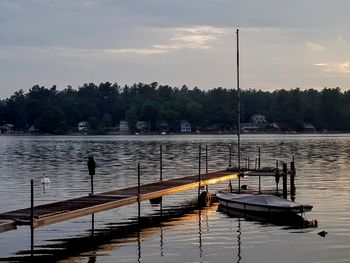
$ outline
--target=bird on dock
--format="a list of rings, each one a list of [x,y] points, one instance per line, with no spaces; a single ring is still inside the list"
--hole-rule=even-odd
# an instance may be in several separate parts
[[[50,179],[47,177],[46,177],[45,173],[44,173],[41,179],[41,183],[44,184],[50,184]]]

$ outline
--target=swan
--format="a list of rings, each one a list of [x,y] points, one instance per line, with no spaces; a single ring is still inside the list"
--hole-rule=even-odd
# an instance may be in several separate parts
[[[43,184],[50,184],[50,179],[49,178],[45,176],[45,172],[42,177],[41,182]]]

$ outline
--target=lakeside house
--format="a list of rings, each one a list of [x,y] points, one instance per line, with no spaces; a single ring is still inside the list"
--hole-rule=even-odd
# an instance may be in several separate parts
[[[82,121],[78,123],[78,131],[82,132],[83,131],[87,131],[88,129],[88,122],[84,121]]]
[[[180,124],[180,127],[181,133],[191,133],[192,131],[192,127],[190,123],[186,120],[182,120]]]
[[[311,123],[304,123],[303,126],[305,132],[316,132],[316,130],[315,126]]]
[[[119,132],[122,133],[129,133],[130,129],[129,128],[128,122],[124,120],[121,120],[119,123]]]
[[[6,134],[10,134],[14,132],[14,127],[16,126],[12,124],[3,124],[5,125],[1,125],[0,128],[0,133]]]
[[[156,124],[158,125],[156,125],[157,129],[162,133],[165,132],[165,133],[169,132],[170,128],[169,130],[169,125],[166,121],[162,121]]]
[[[247,123],[241,123],[241,128],[242,132],[247,132],[245,133],[254,132],[258,130],[259,130],[260,127],[256,124],[251,122]]]
[[[252,122],[257,125],[260,126],[265,126],[267,123],[268,125],[268,123],[265,116],[261,114],[256,114],[252,116],[251,117],[251,122]]]
[[[141,132],[149,132],[151,130],[151,126],[149,122],[145,121],[137,121],[136,124],[136,129]]]

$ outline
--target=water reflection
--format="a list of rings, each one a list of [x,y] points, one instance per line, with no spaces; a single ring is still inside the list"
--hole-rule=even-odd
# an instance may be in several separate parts
[[[198,238],[199,256],[202,263],[203,248],[202,247],[202,228],[201,219],[202,221],[201,216],[202,210],[200,209],[198,209],[198,236],[199,240]]]
[[[141,240],[140,229],[138,229],[137,234],[137,241],[138,255],[137,262],[141,262]]]
[[[160,253],[161,257],[164,257],[164,242],[163,231],[162,222],[160,225]]]
[[[137,262],[142,262],[142,240],[150,237],[154,234],[159,232],[160,238],[160,244],[159,248],[161,257],[164,257],[164,249],[163,224],[166,223],[168,227],[175,227],[181,225],[187,221],[198,221],[199,227],[198,233],[200,250],[202,250],[201,237],[201,212],[197,212],[198,206],[194,203],[187,203],[179,207],[177,206],[169,208],[163,211],[162,217],[157,213],[141,218],[139,224],[138,218],[134,218],[131,224],[112,224],[108,227],[95,229],[95,219],[93,214],[91,217],[91,228],[88,234],[71,238],[52,240],[55,243],[40,246],[36,246],[34,262],[46,262],[50,261],[71,262],[76,254],[84,255],[89,254],[87,258],[88,262],[96,262],[96,254],[100,255],[112,251],[118,247],[120,243],[128,243],[136,241],[137,247]],[[1,262],[13,261],[32,262],[33,258],[28,255],[29,251],[18,251],[16,256],[8,258],[0,258]],[[197,215],[197,220],[193,217]],[[134,236],[134,240],[129,238]]]
[[[242,259],[241,254],[241,233],[242,235],[241,226],[241,218],[238,218],[237,220],[238,224],[237,229],[238,227],[237,231],[238,235],[237,236],[237,252],[238,250],[237,256],[238,260],[237,258],[237,263],[240,263]]]

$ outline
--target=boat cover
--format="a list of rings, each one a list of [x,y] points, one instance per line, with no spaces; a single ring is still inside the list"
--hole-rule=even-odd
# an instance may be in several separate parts
[[[217,193],[217,197],[228,202],[232,202],[253,205],[278,208],[285,209],[300,208],[304,207],[305,210],[308,211],[312,209],[312,205],[306,205],[290,201],[274,195],[262,194],[257,195],[249,194],[235,194],[221,191]]]

